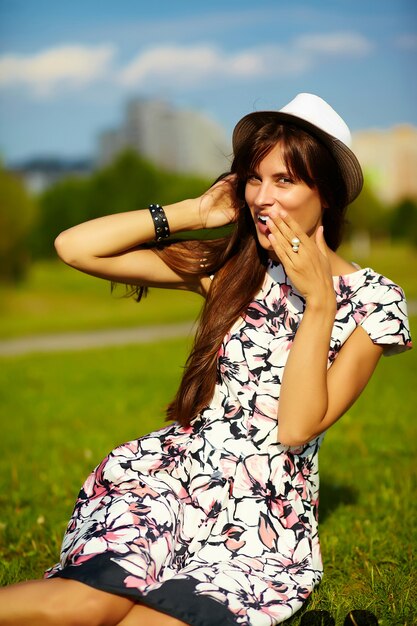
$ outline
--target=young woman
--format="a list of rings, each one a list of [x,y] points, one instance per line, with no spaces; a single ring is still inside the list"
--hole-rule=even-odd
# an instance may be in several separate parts
[[[48,571],[44,580],[23,583],[0,591],[0,625],[116,625],[269,626],[282,622],[299,609],[323,575],[317,527],[318,489],[317,455],[325,431],[345,413],[366,386],[382,353],[393,354],[411,345],[402,289],[370,268],[360,269],[338,255],[346,206],[359,194],[363,183],[360,165],[349,147],[350,133],[345,123],[325,101],[311,94],[300,94],[280,111],[250,113],[237,124],[233,136],[234,158],[230,173],[199,198],[100,218],[65,231],[55,241],[59,256],[68,264],[91,275],[144,288],[159,287],[196,291],[206,299],[204,309],[180,388],[167,413],[173,422],[160,430],[114,449],[89,477],[82,488],[64,539],[60,563]],[[221,226],[232,223],[231,235],[215,241],[177,241],[165,238],[171,233]]]

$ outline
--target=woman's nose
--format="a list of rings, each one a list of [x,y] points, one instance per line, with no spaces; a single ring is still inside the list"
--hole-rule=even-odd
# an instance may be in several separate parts
[[[265,206],[272,206],[276,200],[275,196],[273,192],[273,188],[270,184],[266,183],[262,183],[257,189],[257,193],[255,199],[256,204],[260,207]]]

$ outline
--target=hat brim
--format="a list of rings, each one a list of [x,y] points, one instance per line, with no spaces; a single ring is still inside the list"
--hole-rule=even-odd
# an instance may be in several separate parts
[[[234,153],[258,130],[266,123],[273,122],[279,123],[292,124],[306,131],[325,144],[337,162],[343,177],[346,186],[347,196],[347,202],[350,203],[358,196],[362,189],[363,185],[363,173],[359,161],[355,155],[346,144],[307,121],[291,114],[278,111],[258,111],[246,115],[238,122],[234,129],[232,139],[233,151]]]

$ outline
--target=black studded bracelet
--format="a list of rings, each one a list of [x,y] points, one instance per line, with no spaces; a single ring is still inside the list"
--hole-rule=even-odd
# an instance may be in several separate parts
[[[155,240],[160,241],[169,237],[170,233],[169,225],[163,208],[158,204],[152,204],[148,207],[154,224],[155,232]]]

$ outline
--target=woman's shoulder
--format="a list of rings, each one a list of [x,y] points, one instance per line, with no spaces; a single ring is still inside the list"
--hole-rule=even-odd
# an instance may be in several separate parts
[[[375,295],[377,294],[381,295],[385,293],[394,292],[400,294],[404,299],[404,293],[400,286],[393,280],[382,274],[370,266],[361,267],[358,263],[351,261],[347,261],[336,253],[332,252],[330,258],[331,265],[336,291],[339,289],[346,294],[356,294],[360,292],[362,296],[366,293]]]
[[[349,303],[353,310],[360,309],[366,310],[369,312],[373,310],[383,310],[386,315],[390,315],[390,311],[407,318],[407,307],[406,298],[403,290],[396,282],[384,275],[376,271],[371,267],[358,268],[355,271],[341,276],[333,277],[338,306]]]
[[[338,303],[337,320],[345,322],[352,319],[366,331],[374,343],[378,343],[384,345],[384,355],[396,354],[411,347],[411,339],[407,311],[407,305],[404,293],[401,287],[394,281],[370,267],[359,268],[358,265],[356,270],[347,274],[334,277],[336,295]]]
[[[400,298],[405,299],[405,295],[403,289],[393,280],[377,271],[369,266],[361,267],[356,263],[352,265],[353,271],[344,274],[333,276],[335,284],[336,291],[340,290],[347,293],[364,295],[366,293],[380,296],[391,293],[392,295],[396,294]]]

